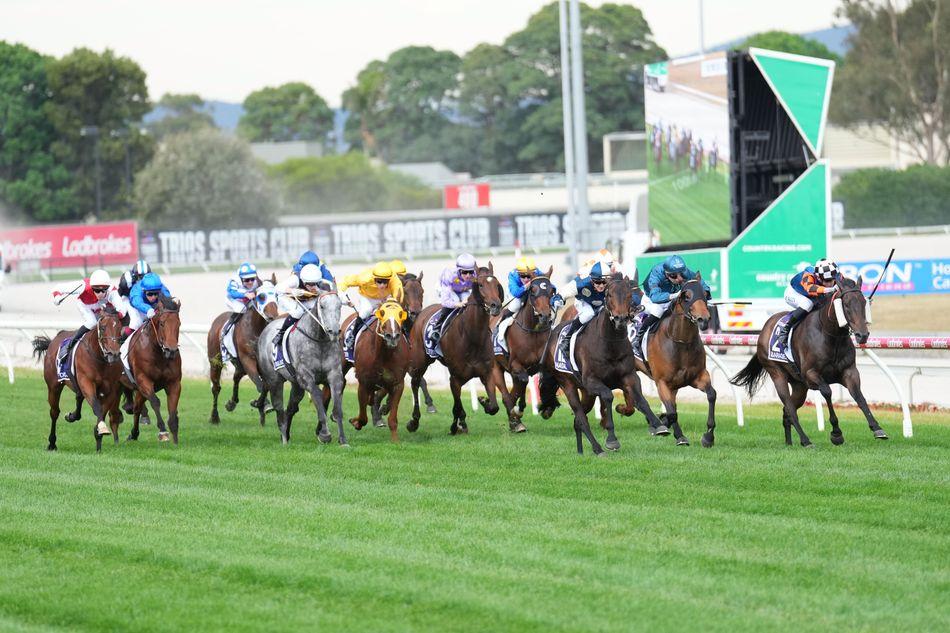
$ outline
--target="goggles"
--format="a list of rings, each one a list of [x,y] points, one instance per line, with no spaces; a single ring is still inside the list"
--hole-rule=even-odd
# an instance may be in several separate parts
[[[97,286],[91,288],[92,292],[96,294],[103,294],[107,292],[108,291],[108,287]]]
[[[463,276],[471,276],[475,274],[475,270],[461,270],[460,269],[459,274]]]

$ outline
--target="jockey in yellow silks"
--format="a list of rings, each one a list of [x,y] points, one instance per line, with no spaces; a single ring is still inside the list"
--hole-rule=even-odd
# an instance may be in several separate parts
[[[346,276],[340,286],[340,291],[356,290],[356,292],[347,292],[347,296],[356,311],[356,318],[350,335],[344,343],[347,347],[351,346],[356,337],[372,314],[387,298],[392,297],[397,303],[401,303],[403,299],[403,289],[401,280],[388,262],[378,262],[371,269],[367,269],[358,274]]]

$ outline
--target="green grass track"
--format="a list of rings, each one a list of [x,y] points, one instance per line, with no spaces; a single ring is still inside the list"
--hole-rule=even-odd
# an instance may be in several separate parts
[[[111,444],[95,455],[88,407],[82,421],[59,426],[59,452],[45,451],[48,423],[45,387],[37,372],[19,371],[16,385],[0,384],[0,631],[256,631],[747,631],[950,631],[950,419],[932,414],[917,414],[914,439],[901,438],[898,414],[882,412],[879,419],[893,439],[876,442],[853,411],[844,413],[845,446],[833,447],[815,428],[813,409],[804,418],[818,449],[785,448],[777,406],[751,406],[740,430],[728,405],[721,405],[716,447],[701,449],[702,407],[684,405],[681,419],[694,446],[677,449],[670,438],[650,438],[641,415],[618,422],[622,451],[605,459],[577,456],[565,407],[550,421],[527,417],[528,434],[512,436],[502,416],[471,415],[469,436],[449,437],[448,397],[437,395],[438,415],[424,417],[418,434],[404,431],[410,397],[405,398],[398,445],[390,444],[387,429],[348,430],[352,448],[317,445],[310,403],[299,414],[290,447],[281,447],[272,414],[260,429],[244,388],[241,405],[215,428],[207,424],[210,393],[205,381],[187,381],[181,403],[182,445],[157,444],[154,427],[144,427],[139,443],[126,442]],[[351,377],[344,413],[355,412]]]

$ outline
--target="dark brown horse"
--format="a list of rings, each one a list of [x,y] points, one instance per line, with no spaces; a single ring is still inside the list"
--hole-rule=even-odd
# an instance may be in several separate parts
[[[554,292],[550,277],[554,270],[552,266],[545,275],[532,278],[528,283],[522,296],[522,304],[505,333],[509,355],[496,355],[494,384],[499,388],[509,419],[509,427],[512,432],[525,432],[526,428],[522,421],[525,392],[531,376],[539,371],[541,361],[555,315],[550,304]],[[507,389],[504,376],[506,370],[512,377],[512,390]]]
[[[397,424],[398,409],[409,364],[409,344],[402,327],[407,314],[401,305],[394,301],[387,301],[375,312],[376,320],[372,332],[364,332],[354,346],[354,368],[358,384],[359,415],[349,420],[358,431],[367,423],[367,406],[374,407],[374,418],[378,415],[373,399],[379,390],[387,395],[389,404],[388,424],[393,442],[398,442]]]
[[[443,355],[440,361],[449,369],[450,383],[454,401],[451,434],[468,432],[465,411],[461,401],[461,388],[470,379],[478,377],[486,388],[487,397],[480,397],[479,401],[487,414],[494,415],[499,410],[493,384],[494,359],[489,324],[490,317],[500,314],[503,294],[502,286],[493,271],[493,267],[490,262],[488,267],[479,267],[469,300],[442,336],[440,343]],[[423,340],[425,327],[430,317],[443,306],[436,304],[427,307],[421,312],[411,331],[410,342],[410,365],[411,385],[413,392],[413,414],[406,428],[412,433],[418,429],[420,415],[418,391],[425,370],[435,361],[426,353]]]
[[[132,339],[128,346],[128,361],[135,382],[134,386],[123,372],[122,385],[127,389],[132,389],[136,392],[133,407],[133,427],[128,439],[137,440],[139,436],[139,423],[145,401],[149,402],[156,417],[159,431],[159,441],[168,441],[169,430],[173,441],[177,445],[179,424],[178,407],[181,391],[181,357],[179,351],[179,339],[180,319],[178,302],[168,297],[160,297],[155,308],[155,315],[131,335]],[[166,393],[168,416],[168,431],[165,426],[161,413],[161,405],[157,393],[163,389]]]
[[[831,384],[842,384],[849,392],[867,419],[869,427],[877,439],[888,439],[887,435],[877,422],[869,408],[860,387],[860,376],[855,363],[856,353],[850,334],[854,333],[858,343],[864,343],[869,335],[867,312],[868,304],[862,292],[862,277],[855,281],[839,276],[837,290],[830,299],[818,305],[795,328],[791,343],[796,364],[777,362],[769,359],[768,348],[771,334],[776,322],[785,312],[774,315],[766,323],[759,336],[756,353],[745,367],[731,381],[734,385],[746,387],[750,397],[757,391],[766,372],[770,376],[783,406],[783,422],[786,445],[792,445],[791,427],[797,431],[802,446],[813,446],[800,426],[797,411],[804,403],[808,389],[816,389],[822,394],[828,406],[832,429],[830,439],[833,444],[840,445],[844,440],[832,403]]]
[[[234,368],[232,397],[224,406],[229,413],[234,410],[239,400],[239,383],[246,374],[258,389],[259,397],[250,404],[259,410],[260,424],[264,426],[266,397],[263,393],[263,384],[260,377],[257,364],[257,340],[267,323],[276,318],[279,312],[273,280],[263,283],[257,291],[257,297],[249,303],[245,313],[233,327],[233,342],[238,355],[230,360]],[[229,311],[221,314],[215,319],[208,333],[207,348],[213,399],[211,415],[209,420],[210,424],[219,424],[218,401],[222,371],[224,367],[221,356],[221,335],[223,326],[233,314]]]
[[[64,383],[58,381],[57,353],[61,342],[75,332],[61,331],[52,340],[44,336],[35,337],[32,343],[34,356],[38,361],[45,353],[44,366],[44,378],[47,385],[51,424],[47,450],[56,451],[56,426],[60,411],[59,400],[65,384],[76,393],[76,410],[66,416],[67,421],[73,422],[79,419],[83,400],[88,401],[96,417],[96,424],[93,429],[97,452],[101,450],[105,414],[109,414],[109,430],[113,436],[114,442],[118,443],[118,428],[122,421],[119,405],[120,392],[118,383],[121,372],[120,353],[120,338],[123,326],[119,315],[110,305],[100,311],[95,329],[90,330],[75,347],[74,379]]]
[[[606,449],[619,450],[620,444],[615,434],[611,404],[613,400],[612,389],[622,389],[627,403],[631,403],[644,414],[651,426],[662,426],[643,397],[639,378],[635,369],[632,349],[627,338],[627,324],[633,318],[634,310],[631,300],[634,282],[617,273],[608,282],[605,297],[605,306],[578,335],[575,352],[579,375],[562,372],[555,369],[555,358],[558,334],[569,322],[562,322],[552,330],[548,344],[542,359],[540,384],[542,417],[547,420],[559,405],[556,394],[558,387],[564,392],[574,414],[574,426],[578,453],[583,454],[583,438],[586,437],[596,455],[602,455],[603,449],[591,432],[587,416],[597,396],[601,399],[602,426],[607,432]],[[629,405],[619,406],[617,411],[623,415],[632,415]]]
[[[701,439],[703,447],[711,447],[714,443],[716,393],[706,366],[705,350],[700,335],[700,329],[705,328],[710,318],[701,276],[697,273],[697,279],[686,282],[666,313],[648,339],[648,364],[638,358],[636,362],[637,369],[654,380],[657,386],[659,396],[666,410],[660,417],[672,429],[677,445],[688,446],[689,442],[679,425],[676,407],[676,395],[679,389],[689,386],[706,393],[708,404],[707,431]]]

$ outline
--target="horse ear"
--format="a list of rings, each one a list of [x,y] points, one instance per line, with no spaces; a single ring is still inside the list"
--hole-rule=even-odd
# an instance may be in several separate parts
[[[859,275],[857,279],[856,284],[858,289],[862,289],[863,287],[863,275]]]
[[[421,280],[422,282],[424,272],[423,271],[420,271],[420,273],[418,275],[417,279],[421,284]]]
[[[697,270],[696,280],[698,281],[702,281],[701,271]]]
[[[399,320],[401,321],[405,321],[408,315],[407,314],[404,310],[400,310],[399,315]]]
[[[546,273],[545,276],[549,278],[552,278],[553,274],[553,265],[550,265],[549,268]]]
[[[276,285],[277,283],[277,279],[276,274],[277,273],[273,272],[272,273],[270,280],[273,285]]]
[[[488,271],[490,275],[494,275],[493,266],[493,264],[490,260],[488,266]]]
[[[384,320],[384,313],[382,309],[383,308],[378,308],[375,312],[374,314],[377,319],[377,320],[382,321]]]

